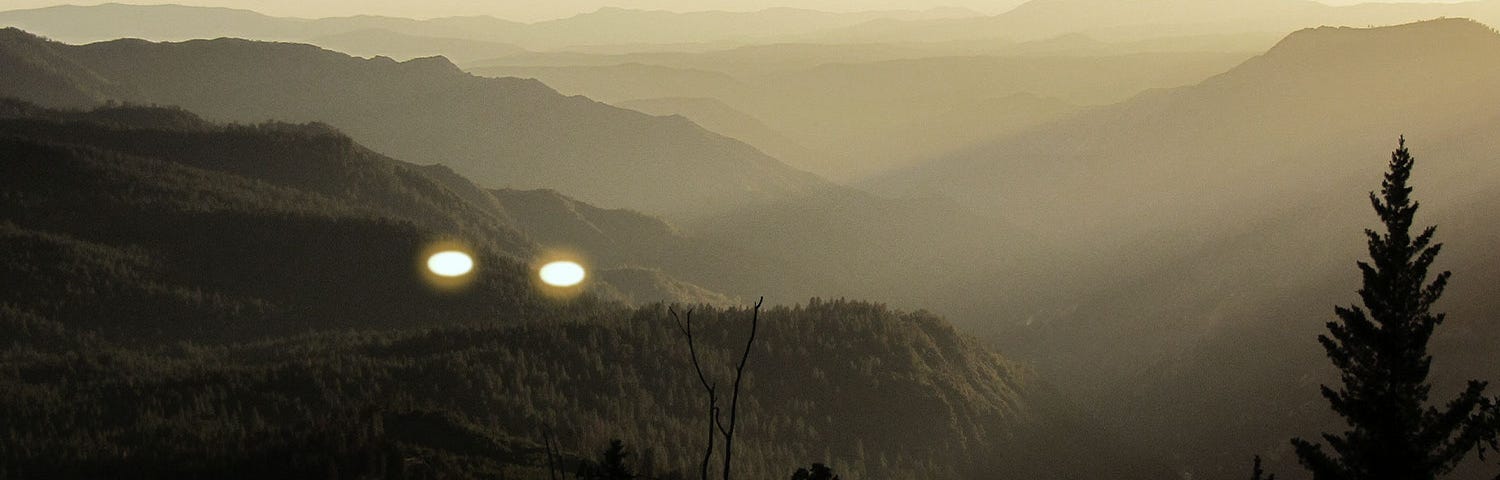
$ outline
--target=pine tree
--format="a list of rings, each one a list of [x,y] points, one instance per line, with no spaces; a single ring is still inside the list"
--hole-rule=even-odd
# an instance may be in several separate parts
[[[793,475],[791,480],[840,480],[840,477],[834,474],[831,468],[824,464],[820,463],[813,463],[810,470],[806,468],[799,468]]]
[[[601,452],[600,470],[598,478],[605,480],[631,480],[637,477],[628,467],[626,463],[627,457],[631,454],[625,448],[621,440],[615,439],[610,442],[609,448]]]
[[[1252,475],[1252,480],[1275,480],[1276,476],[1273,474],[1267,475],[1262,466],[1262,458],[1258,455],[1254,457]]]
[[[1471,450],[1475,450],[1490,430],[1485,419],[1490,403],[1482,396],[1486,383],[1471,381],[1462,393],[1443,409],[1427,406],[1430,387],[1427,380],[1432,360],[1426,348],[1435,328],[1444,321],[1444,315],[1430,312],[1446,286],[1450,272],[1441,272],[1429,283],[1429,270],[1442,246],[1432,243],[1435,227],[1429,227],[1414,239],[1409,233],[1419,204],[1411,200],[1408,182],[1414,162],[1402,138],[1393,154],[1379,194],[1370,193],[1371,202],[1386,231],[1382,234],[1367,229],[1370,262],[1359,262],[1364,284],[1358,292],[1364,306],[1336,307],[1337,321],[1328,323],[1329,334],[1318,337],[1332,362],[1340,371],[1341,388],[1322,387],[1322,394],[1350,428],[1341,434],[1322,434],[1331,452],[1314,443],[1299,439],[1292,440],[1299,462],[1319,480],[1432,480],[1451,471]]]

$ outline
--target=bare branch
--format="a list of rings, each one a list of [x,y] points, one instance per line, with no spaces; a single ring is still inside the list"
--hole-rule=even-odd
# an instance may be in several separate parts
[[[737,407],[745,367],[757,333],[759,313],[765,297],[760,297],[754,306],[751,325],[751,330],[741,359],[737,367],[732,393],[729,417],[729,425],[726,430],[721,426],[721,431],[725,438],[723,480],[731,480],[731,469],[733,438],[737,422]]]
[[[700,363],[699,358],[696,352],[694,337],[692,333],[692,309],[686,312],[685,319],[679,317],[675,310],[669,307],[668,311],[670,315],[677,324],[680,330],[687,339],[693,366],[703,387],[709,392],[712,398],[715,386],[708,381]]]
[[[709,476],[709,467],[714,448],[716,433],[714,430],[714,425],[717,421],[719,414],[719,409],[716,403],[717,399],[711,390],[710,394],[709,425],[707,439],[707,445],[700,468],[700,480],[708,480]]]
[[[708,396],[708,432],[707,443],[700,469],[700,480],[709,480],[709,467],[715,446],[716,427],[719,423],[719,411],[716,384],[709,382],[701,366],[696,350],[695,340],[692,331],[691,309],[681,318],[674,309],[669,307],[668,312],[687,341],[693,366],[698,377]]]
[[[714,450],[716,441],[715,437],[720,435],[724,437],[724,458],[722,478],[727,480],[731,479],[732,451],[733,439],[737,424],[738,402],[745,369],[758,332],[759,314],[765,297],[760,297],[754,305],[750,332],[742,355],[736,369],[727,426],[722,420],[718,403],[716,384],[708,380],[697,353],[695,338],[692,329],[691,309],[684,315],[679,316],[675,309],[669,306],[668,311],[679,331],[687,340],[692,363],[699,380],[708,396],[708,432],[707,445],[700,468],[700,480],[708,480],[709,466]]]
[[[543,426],[543,433],[547,458],[549,474],[551,480],[559,480],[559,471],[561,470],[560,461],[560,452],[554,453],[550,426]]]

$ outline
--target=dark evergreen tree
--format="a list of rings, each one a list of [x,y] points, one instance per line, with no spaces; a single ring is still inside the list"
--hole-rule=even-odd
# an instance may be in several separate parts
[[[1257,455],[1254,459],[1252,475],[1252,480],[1275,480],[1276,476],[1272,474],[1267,475],[1262,467],[1262,461],[1261,457]]]
[[[622,441],[618,439],[610,441],[610,446],[602,452],[597,478],[604,480],[631,480],[637,477],[629,468],[627,464],[627,458],[630,454],[626,450]]]
[[[831,468],[824,464],[820,463],[813,463],[810,469],[804,468],[800,468],[792,475],[792,480],[840,480],[840,477],[834,474]]]
[[[1322,434],[1331,451],[1301,438],[1292,440],[1299,461],[1318,480],[1430,480],[1450,472],[1469,452],[1479,446],[1488,429],[1483,419],[1490,403],[1482,396],[1486,383],[1472,380],[1459,396],[1442,409],[1427,406],[1431,358],[1427,350],[1428,341],[1445,316],[1430,312],[1448,281],[1450,273],[1444,271],[1428,282],[1429,270],[1442,246],[1432,243],[1435,227],[1429,227],[1414,238],[1409,233],[1419,204],[1411,200],[1408,182],[1414,162],[1402,140],[1393,154],[1379,194],[1371,193],[1371,201],[1386,230],[1383,234],[1367,229],[1370,261],[1358,263],[1364,279],[1359,294],[1364,306],[1336,307],[1338,321],[1328,323],[1329,334],[1318,337],[1333,364],[1340,370],[1340,388],[1321,387],[1333,410],[1345,419],[1350,429],[1340,434]]]

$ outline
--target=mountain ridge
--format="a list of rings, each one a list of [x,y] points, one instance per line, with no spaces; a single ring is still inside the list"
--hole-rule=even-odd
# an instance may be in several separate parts
[[[887,178],[883,188],[950,196],[970,208],[996,211],[1047,241],[1053,255],[1072,260],[1059,268],[1055,300],[995,299],[967,316],[990,319],[1009,312],[1016,321],[992,333],[1000,348],[1065,381],[1064,390],[1096,399],[1107,422],[1169,447],[1194,476],[1232,475],[1232,452],[1259,452],[1274,469],[1293,469],[1294,459],[1279,449],[1290,433],[1327,424],[1325,409],[1297,410],[1302,405],[1319,405],[1315,385],[1328,373],[1315,339],[1327,307],[1354,292],[1363,230],[1371,223],[1367,193],[1376,185],[1397,138],[1404,134],[1418,159],[1417,180],[1425,224],[1437,220],[1452,270],[1489,278],[1482,266],[1495,264],[1494,254],[1483,246],[1496,229],[1460,209],[1489,196],[1500,183],[1500,147],[1489,133],[1500,120],[1490,107],[1500,100],[1500,35],[1469,19],[1445,19],[1372,29],[1318,28],[1293,33],[1268,52],[1196,85],[1145,93],[1127,101],[1004,137]],[[1457,378],[1496,378],[1489,363],[1464,361],[1500,334],[1482,322],[1471,322],[1463,338],[1450,337],[1433,350],[1454,353],[1438,388],[1450,387]],[[1487,318],[1500,310],[1478,284],[1449,291],[1455,318]],[[1153,404],[1191,407],[1190,415],[1153,414]],[[1226,383],[1222,372],[1204,365],[1237,369],[1241,378]],[[1223,433],[1231,428],[1251,432],[1239,437]],[[993,282],[1012,276],[996,270]]]
[[[153,43],[140,40],[121,40],[78,46],[48,43],[34,37],[29,45],[47,48],[128,89],[113,99],[136,103],[178,105],[219,121],[255,122],[272,119],[296,122],[325,121],[381,152],[421,164],[443,163],[488,187],[557,188],[595,204],[636,209],[671,216],[691,216],[752,203],[771,196],[823,187],[826,183],[811,174],[795,170],[741,142],[709,132],[685,119],[659,118],[577,97],[565,97],[536,80],[473,77],[440,56],[399,62],[383,58],[361,59],[303,44],[259,42],[239,39],[195,40],[179,43]],[[37,100],[26,90],[1,93]]]
[[[687,346],[656,299],[665,292],[683,299],[726,299],[637,267],[596,270],[609,284],[595,282],[575,297],[553,297],[535,284],[534,271],[496,238],[510,230],[496,210],[442,185],[460,181],[447,169],[401,163],[370,151],[321,124],[216,125],[181,109],[127,106],[63,112],[5,99],[0,113],[0,267],[0,419],[17,442],[0,442],[0,460],[11,473],[64,477],[120,474],[297,477],[327,473],[430,472],[534,475],[547,465],[537,439],[553,437],[572,463],[614,437],[657,452],[662,472],[688,471],[696,464],[701,386],[689,370]],[[1092,476],[1156,478],[1159,465],[1119,452],[1120,445],[1038,378],[926,312],[908,313],[867,302],[812,299],[796,306],[764,308],[739,421],[746,430],[734,469],[747,476],[778,476],[798,459],[817,455],[847,471],[928,477],[976,477],[998,470],[1046,480]],[[725,376],[731,367],[717,361],[738,353],[749,309],[695,306],[696,347],[710,375]],[[596,232],[640,223],[639,213],[588,207],[551,191],[496,193],[507,219],[552,218],[544,203],[580,214]],[[434,241],[465,243],[479,265],[466,288],[427,284],[421,260]],[[646,304],[634,309],[594,296],[636,281],[659,289],[634,288]],[[1075,465],[1055,461],[1060,452],[1093,451],[1112,461]],[[658,235],[673,234],[667,223],[645,222]],[[850,395],[873,398],[872,402],[842,403]],[[484,225],[463,229],[464,217]]]
[[[140,37],[158,41],[176,41],[206,37],[233,36],[267,40],[300,41],[361,30],[384,29],[407,35],[431,37],[455,37],[470,40],[515,44],[527,49],[556,49],[613,43],[634,30],[633,39],[647,33],[650,37],[646,44],[684,44],[698,42],[728,42],[760,37],[782,37],[855,24],[874,18],[951,18],[963,12],[938,10],[924,11],[899,10],[839,13],[795,8],[774,8],[750,12],[720,11],[673,12],[620,8],[605,8],[564,18],[523,23],[483,15],[433,18],[424,20],[374,15],[316,18],[274,17],[250,10],[169,4],[131,5],[114,3],[92,6],[67,5],[0,12],[0,25],[10,24],[71,42],[89,42],[122,37]],[[151,20],[169,17],[172,21],[159,24]],[[133,18],[133,22],[111,22],[122,18]]]
[[[866,41],[876,38],[934,41],[974,40],[989,38],[1002,38],[1014,41],[1033,41],[1071,33],[1083,33],[1103,39],[1128,41],[1186,35],[1263,32],[1282,34],[1317,25],[1367,26],[1400,24],[1437,17],[1472,17],[1491,22],[1500,21],[1500,2],[1481,0],[1453,3],[1364,3],[1341,6],[1328,5],[1310,0],[1278,0],[1274,2],[1167,0],[1132,2],[1111,2],[1100,0],[1033,0],[999,15],[968,19],[915,21],[891,20],[821,33],[821,38],[836,42]],[[1172,11],[1178,15],[1166,21],[1155,12]]]

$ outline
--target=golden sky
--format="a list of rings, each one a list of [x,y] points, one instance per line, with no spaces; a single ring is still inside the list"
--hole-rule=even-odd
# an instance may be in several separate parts
[[[1001,13],[1025,0],[154,0],[118,0],[112,3],[160,4],[170,3],[247,9],[278,16],[317,17],[369,14],[421,18],[464,15],[489,15],[520,21],[533,21],[565,17],[608,6],[679,11],[723,10],[747,11],[773,7],[796,7],[830,11],[846,11],[908,9],[924,9],[947,6],[962,7],[986,13]],[[103,2],[85,0],[70,2],[54,0],[0,0],[0,10],[41,7],[62,4],[95,4]],[[1360,3],[1362,0],[1322,0],[1330,4]],[[1403,0],[1408,2],[1451,3],[1455,0]]]

